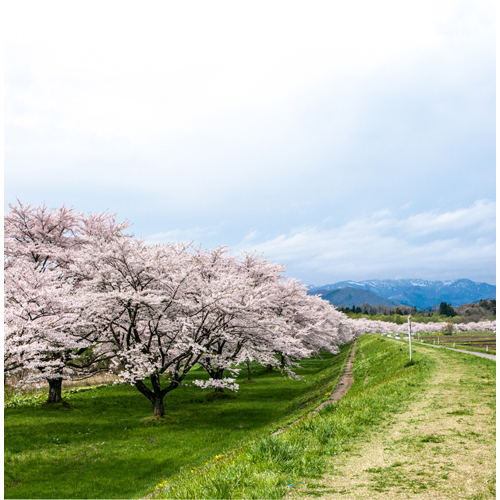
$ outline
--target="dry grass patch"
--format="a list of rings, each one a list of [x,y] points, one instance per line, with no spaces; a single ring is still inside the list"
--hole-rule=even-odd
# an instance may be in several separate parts
[[[82,380],[63,380],[63,391],[75,388],[96,386],[97,385],[110,384],[118,381],[119,377],[116,375],[110,374],[106,372],[97,374]],[[17,393],[21,393],[25,395],[40,394],[48,393],[48,383],[44,384],[40,387],[33,385],[26,387],[21,390],[17,389],[17,385],[21,379],[15,377],[6,378],[4,390],[7,394],[7,396]]]

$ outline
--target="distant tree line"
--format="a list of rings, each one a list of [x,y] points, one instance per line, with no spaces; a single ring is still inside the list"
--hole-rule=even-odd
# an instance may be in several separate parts
[[[385,305],[379,305],[375,306],[368,303],[364,303],[360,306],[355,306],[353,303],[352,308],[347,306],[345,307],[339,306],[337,309],[340,311],[345,313],[366,314],[373,316],[378,314],[389,315],[403,315],[416,314],[418,310],[414,307],[404,306],[395,306],[389,307]]]
[[[410,314],[417,315],[421,320],[426,317],[440,316],[450,318],[455,318],[454,322],[459,321],[467,323],[471,321],[480,321],[488,318],[493,321],[496,314],[496,299],[492,300],[481,300],[477,303],[471,303],[458,306],[455,310],[451,303],[441,302],[439,307],[436,305],[426,309],[418,311],[415,307],[405,306],[395,306],[389,307],[385,305],[379,305],[375,306],[368,303],[364,303],[359,306],[353,305],[350,307],[341,305],[336,308],[346,314],[363,314],[373,316],[379,315],[390,316],[401,316]]]
[[[439,315],[441,315],[449,317],[453,317],[457,315],[457,314],[451,304],[452,303],[446,304],[446,302],[441,302],[439,308]]]
[[[485,300],[481,299],[478,304],[467,304],[461,307],[467,315],[473,314],[473,311],[483,310],[482,313],[496,315],[496,300]],[[446,304],[446,302],[441,302],[439,308],[439,314],[444,316],[451,317],[457,316],[461,311],[455,311],[451,304],[452,303]]]
[[[495,299],[491,300],[481,300],[477,303],[465,304],[456,308],[456,312],[464,319],[467,321],[478,321],[484,318],[488,318],[492,320],[496,315],[496,300]]]
[[[478,306],[484,309],[494,315],[496,315],[496,299],[490,300],[483,300],[481,299],[478,304]]]

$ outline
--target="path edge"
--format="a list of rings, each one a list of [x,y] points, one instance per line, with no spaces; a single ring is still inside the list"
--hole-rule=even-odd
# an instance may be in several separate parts
[[[349,355],[346,360],[334,390],[326,401],[324,401],[312,409],[290,424],[279,428],[270,435],[274,436],[278,435],[287,429],[295,425],[306,417],[312,414],[316,414],[320,409],[327,405],[336,403],[338,401],[343,398],[352,385],[353,381],[352,366],[354,361],[357,338],[353,342]]]

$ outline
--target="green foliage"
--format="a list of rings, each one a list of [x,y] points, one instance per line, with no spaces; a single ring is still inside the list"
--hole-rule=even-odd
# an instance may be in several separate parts
[[[451,303],[447,304],[445,303],[447,302],[441,302],[440,305],[439,310],[439,314],[443,316],[452,317],[457,315],[452,306]]]
[[[408,306],[391,307],[375,306],[365,303],[361,307],[338,307],[339,310],[354,319],[364,318],[401,324],[407,320],[407,315],[411,313],[413,322],[421,323],[438,322],[452,322],[455,324],[481,321],[488,320],[492,321],[496,319],[496,300],[480,300],[477,304],[471,303],[458,306],[455,310],[449,302],[449,304],[442,302],[438,310],[424,310],[417,312],[416,308]]]

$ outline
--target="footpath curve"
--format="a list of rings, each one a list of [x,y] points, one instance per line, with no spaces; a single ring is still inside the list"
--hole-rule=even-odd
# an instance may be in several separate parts
[[[325,406],[329,404],[333,404],[339,400],[344,396],[351,386],[354,380],[352,372],[352,367],[355,355],[356,340],[355,340],[351,349],[349,357],[344,366],[344,368],[334,390],[327,400],[318,405],[313,411],[315,413]]]

